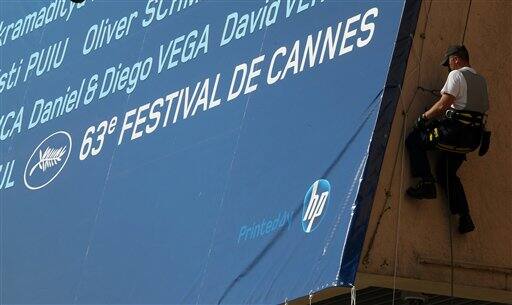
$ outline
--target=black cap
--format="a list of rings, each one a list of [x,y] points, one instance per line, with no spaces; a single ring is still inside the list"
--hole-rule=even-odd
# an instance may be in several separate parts
[[[465,46],[463,45],[454,45],[449,47],[445,53],[443,61],[441,63],[442,66],[449,66],[449,56],[454,55],[456,54],[464,59],[469,61],[469,55],[467,50]]]

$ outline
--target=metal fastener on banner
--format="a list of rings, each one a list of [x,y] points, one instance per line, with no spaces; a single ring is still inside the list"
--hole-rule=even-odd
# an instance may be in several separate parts
[[[356,305],[356,290],[355,286],[352,286],[351,291],[351,305]]]

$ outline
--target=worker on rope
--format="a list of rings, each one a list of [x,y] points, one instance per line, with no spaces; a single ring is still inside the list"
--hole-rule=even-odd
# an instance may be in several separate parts
[[[415,127],[406,140],[406,144],[410,157],[412,177],[420,178],[416,185],[407,188],[407,195],[417,199],[431,199],[436,198],[436,191],[435,180],[432,174],[427,156],[427,150],[439,150],[440,154],[436,174],[437,180],[447,193],[451,214],[459,214],[459,233],[465,233],[473,231],[475,227],[470,215],[467,201],[462,184],[457,174],[457,170],[466,159],[466,153],[473,151],[480,146],[480,155],[484,154],[488,147],[489,133],[484,131],[484,115],[489,108],[488,103],[487,87],[485,79],[470,67],[468,50],[462,45],[448,47],[441,65],[449,67],[450,71],[446,82],[441,91],[441,98],[417,119]],[[482,141],[486,134],[487,141]]]

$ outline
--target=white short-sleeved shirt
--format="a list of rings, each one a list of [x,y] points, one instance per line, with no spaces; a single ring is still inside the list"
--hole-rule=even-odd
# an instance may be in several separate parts
[[[467,102],[467,83],[461,71],[469,71],[475,74],[478,74],[473,68],[469,67],[463,67],[463,68],[456,70],[451,71],[448,76],[447,80],[444,86],[441,90],[441,94],[445,93],[454,96],[455,100],[451,107],[455,109],[460,110],[465,109]]]

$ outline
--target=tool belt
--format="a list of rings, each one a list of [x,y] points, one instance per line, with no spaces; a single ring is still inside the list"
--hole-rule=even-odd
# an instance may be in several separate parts
[[[490,132],[485,130],[485,115],[478,112],[450,109],[446,111],[446,116],[442,119],[433,121],[428,124],[423,132],[423,136],[425,141],[429,147],[445,151],[457,153],[468,153],[474,151],[480,146],[479,155],[482,156],[488,151],[490,140]]]
[[[448,109],[445,114],[446,118],[457,121],[458,122],[462,124],[471,126],[472,127],[479,127],[483,125],[484,123],[484,114],[478,112],[470,111],[457,110],[453,109]]]

